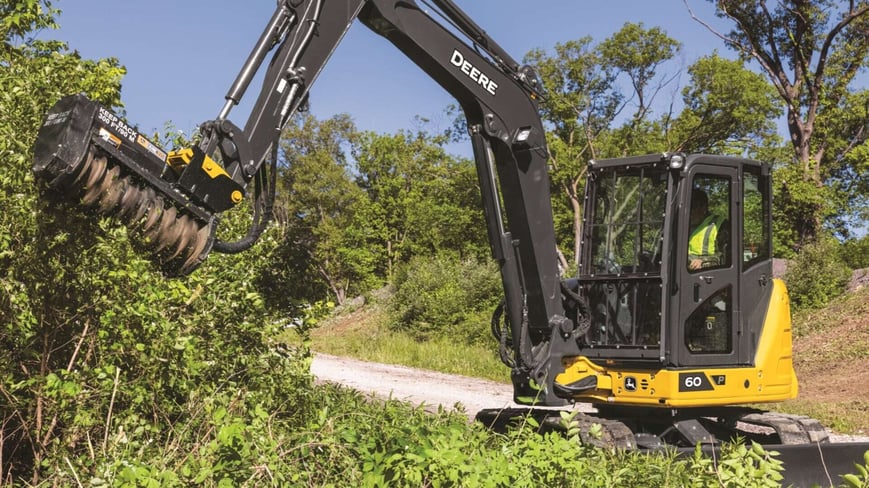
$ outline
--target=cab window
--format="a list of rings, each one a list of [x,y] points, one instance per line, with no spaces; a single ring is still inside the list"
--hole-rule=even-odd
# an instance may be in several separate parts
[[[760,169],[747,167],[743,176],[743,200],[744,204],[743,229],[742,258],[746,268],[757,262],[763,261],[769,258],[770,210],[766,178],[760,174]]]
[[[729,250],[730,246],[729,224],[731,216],[730,198],[731,190],[730,179],[725,177],[709,175],[698,175],[694,180],[691,196],[688,242],[688,256],[687,267],[692,272],[696,272],[706,269],[730,266]]]

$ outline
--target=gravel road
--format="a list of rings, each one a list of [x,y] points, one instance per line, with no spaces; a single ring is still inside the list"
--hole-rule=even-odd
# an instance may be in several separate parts
[[[463,409],[470,419],[480,410],[485,409],[518,407],[512,400],[512,389],[510,385],[491,381],[400,366],[375,363],[317,353],[314,358],[311,369],[318,381],[338,383],[365,393],[369,393],[379,397],[399,399],[434,411],[440,406],[449,409]],[[831,434],[831,442],[869,442],[869,437]],[[577,404],[574,408],[583,412],[593,411],[589,404]]]
[[[512,401],[512,389],[510,385],[491,381],[400,366],[375,363],[317,353],[314,358],[311,369],[317,380],[337,383],[384,398],[392,397],[416,405],[424,404],[426,408],[434,410],[440,405],[448,409],[463,408],[471,419],[480,409],[493,408],[506,408],[519,406]]]

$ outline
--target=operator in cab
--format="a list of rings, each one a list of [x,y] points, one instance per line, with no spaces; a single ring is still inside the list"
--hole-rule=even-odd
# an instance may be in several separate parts
[[[688,257],[688,266],[690,270],[698,270],[704,268],[717,266],[721,263],[718,257],[721,252],[719,246],[724,218],[709,212],[708,196],[704,190],[696,188],[692,191],[690,221],[690,228],[693,229],[689,236]]]

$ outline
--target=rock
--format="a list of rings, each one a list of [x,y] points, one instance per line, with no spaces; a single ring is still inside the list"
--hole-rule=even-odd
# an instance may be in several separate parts
[[[865,285],[869,284],[869,268],[864,268],[862,269],[854,270],[852,274],[851,280],[849,281],[848,290],[850,292],[854,292],[860,289]]]

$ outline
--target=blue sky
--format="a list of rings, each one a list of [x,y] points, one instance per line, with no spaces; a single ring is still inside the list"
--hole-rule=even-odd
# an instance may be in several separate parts
[[[168,120],[187,133],[204,121],[215,117],[223,105],[225,94],[274,9],[275,0],[240,1],[214,0],[151,1],[57,0],[54,5],[61,9],[60,31],[44,32],[41,37],[62,39],[86,58],[116,57],[128,70],[121,93],[129,121],[147,133],[161,129]],[[715,50],[731,56],[716,37],[691,19],[684,0],[548,0],[533,2],[514,0],[459,0],[455,1],[506,50],[519,60],[532,48],[552,49],[555,44],[589,35],[598,43],[616,31],[626,22],[662,27],[670,36],[683,43],[682,67]],[[321,119],[337,113],[350,113],[360,129],[387,133],[414,127],[415,115],[433,120],[433,129],[449,125],[442,111],[453,99],[386,41],[358,23],[352,27],[311,91],[311,112]],[[707,0],[687,0],[688,5],[703,19],[720,25]],[[229,117],[239,125],[244,125],[248,111],[243,102]],[[252,103],[259,86],[252,84],[245,98]],[[672,72],[678,71],[680,66],[670,66]]]

